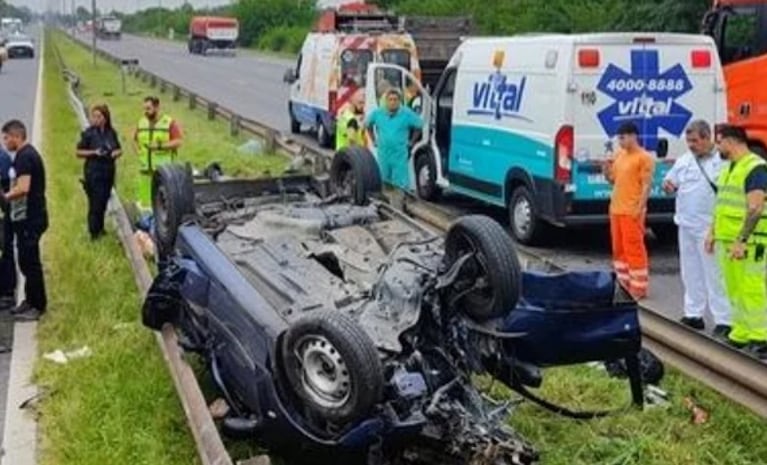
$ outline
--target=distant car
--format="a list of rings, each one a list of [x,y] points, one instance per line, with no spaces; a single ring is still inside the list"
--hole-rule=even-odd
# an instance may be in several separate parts
[[[627,358],[638,352],[641,335],[634,301],[617,302],[621,290],[610,273],[535,274],[522,271],[511,239],[499,224],[485,216],[465,216],[455,222],[443,238],[377,199],[382,186],[376,160],[365,150],[337,153],[328,177],[296,175],[271,179],[218,181],[194,184],[184,166],[166,165],[156,171],[153,183],[154,231],[161,268],[143,306],[143,324],[155,330],[172,323],[185,351],[202,354],[214,382],[232,410],[223,422],[224,432],[257,439],[271,450],[293,457],[331,454],[336,463],[352,463],[351,457],[368,456],[368,464],[458,464],[531,465],[538,462],[538,452],[505,422],[510,407],[485,398],[471,381],[473,374],[488,373],[509,386],[540,386],[541,378],[536,366],[599,360],[602,353]]]
[[[8,37],[6,45],[7,54],[9,58],[35,58],[35,48],[33,40],[27,36],[19,34],[15,34]]]

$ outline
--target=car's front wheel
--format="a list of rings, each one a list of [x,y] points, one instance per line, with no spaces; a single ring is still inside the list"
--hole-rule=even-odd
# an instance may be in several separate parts
[[[300,401],[298,409],[303,411],[308,419],[320,419],[339,428],[363,419],[381,399],[384,385],[383,369],[375,345],[365,331],[350,317],[336,311],[319,311],[303,318],[288,329],[282,341],[281,358],[289,390]]]
[[[160,165],[154,173],[152,181],[152,200],[155,223],[155,233],[158,253],[161,257],[169,254],[174,248],[178,229],[185,217],[195,213],[194,199],[193,180],[189,172],[184,166],[177,164]]]
[[[445,253],[446,265],[450,267],[463,257],[469,255],[468,261],[464,263],[452,287],[450,299],[466,314],[477,321],[483,321],[503,316],[516,307],[521,293],[521,268],[513,242],[502,226],[492,219],[482,215],[468,215],[460,218],[449,228],[445,241]]]
[[[344,198],[349,198],[357,205],[363,205],[367,204],[371,196],[379,194],[382,189],[380,170],[377,161],[367,149],[360,147],[347,147],[336,153],[331,163],[330,174],[330,183],[333,193]]]

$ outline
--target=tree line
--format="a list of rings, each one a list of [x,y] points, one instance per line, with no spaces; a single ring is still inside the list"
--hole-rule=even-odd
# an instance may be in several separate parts
[[[379,0],[376,4],[402,14],[446,16],[471,15],[475,22],[478,34],[515,34],[531,32],[559,32],[564,33],[618,31],[657,31],[699,33],[702,16],[712,4],[711,0],[494,0]],[[238,0],[231,5],[213,9],[196,10],[188,3],[176,9],[151,8],[123,17],[124,29],[129,32],[165,35],[171,28],[179,36],[187,35],[190,17],[200,14],[236,16],[241,23],[240,40],[243,46],[290,52],[297,52],[317,13],[314,0]]]

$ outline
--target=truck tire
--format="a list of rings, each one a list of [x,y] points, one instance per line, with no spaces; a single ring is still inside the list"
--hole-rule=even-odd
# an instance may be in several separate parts
[[[509,210],[510,228],[513,236],[517,242],[526,245],[534,245],[540,243],[544,238],[546,231],[546,225],[539,218],[537,207],[534,196],[530,190],[526,185],[519,185],[513,191],[509,204]]]
[[[429,201],[437,199],[440,194],[440,190],[436,183],[437,175],[437,169],[433,151],[427,149],[420,152],[416,155],[415,162],[416,190],[419,198]]]
[[[464,264],[460,274],[449,292],[454,296],[460,296],[456,302],[464,313],[479,322],[504,316],[515,308],[521,295],[522,279],[521,266],[513,242],[503,227],[491,218],[483,215],[468,215],[462,217],[449,227],[445,241],[445,256],[446,264],[449,268],[460,258],[467,253],[474,253],[474,257]],[[470,290],[480,279],[484,280],[484,288]]]
[[[331,163],[330,172],[330,179],[331,191],[338,196],[345,198],[350,198],[355,205],[366,205],[372,196],[380,194],[382,187],[380,172],[377,161],[367,149],[360,147],[348,147],[336,153]]]
[[[179,164],[169,164],[158,167],[152,178],[152,202],[155,224],[155,238],[157,251],[160,257],[168,256],[174,249],[178,229],[187,216],[195,214],[193,179],[186,167]]]
[[[291,394],[299,400],[296,406],[297,410],[304,410],[307,418],[319,418],[341,429],[367,416],[381,399],[384,385],[383,368],[376,348],[370,337],[351,317],[337,311],[316,311],[299,320],[285,332],[280,349],[282,366],[287,387]]]

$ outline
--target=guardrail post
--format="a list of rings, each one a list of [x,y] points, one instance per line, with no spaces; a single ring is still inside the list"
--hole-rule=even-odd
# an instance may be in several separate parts
[[[277,135],[276,131],[268,130],[264,136],[264,149],[265,153],[271,154],[275,153],[276,147],[276,141]]]
[[[196,108],[197,104],[197,98],[196,94],[190,94],[189,99],[189,108],[190,110],[194,110]]]
[[[210,120],[214,120],[216,116],[216,111],[218,107],[218,105],[214,102],[209,102],[208,105],[208,119]]]
[[[178,86],[174,86],[173,91],[173,101],[179,101],[181,97],[181,88]]]
[[[235,137],[239,136],[241,128],[241,117],[238,115],[233,115],[230,121],[230,132],[231,136]]]
[[[163,94],[166,92],[167,88],[167,82],[163,80],[160,83],[160,87],[159,91],[162,95]]]

